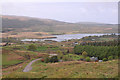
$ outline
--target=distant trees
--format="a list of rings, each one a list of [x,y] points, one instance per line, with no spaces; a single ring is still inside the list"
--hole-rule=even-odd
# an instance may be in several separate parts
[[[82,41],[81,45],[86,45],[97,46],[118,46],[119,42],[118,40],[113,40],[115,41],[109,41],[97,42],[96,41],[92,42],[84,42],[84,44],[83,43]]]
[[[108,35],[96,36],[87,36],[82,38],[83,41],[104,41],[108,41],[108,37],[109,38],[113,39],[118,40],[118,35],[114,34],[110,34],[112,35]],[[103,39],[104,40],[102,40],[102,39]]]
[[[33,44],[32,44],[28,46],[28,50],[35,51],[37,48],[37,46]]]
[[[118,47],[119,46],[98,46],[84,45],[85,46],[80,45],[76,45],[74,48],[74,52],[75,54],[78,53],[82,53],[83,54],[84,53],[84,55],[87,53],[87,56],[91,57],[94,56],[99,58],[100,59],[107,58],[107,60],[109,56],[112,56],[114,60],[118,55],[118,50],[119,52]],[[83,51],[87,51],[85,52]]]
[[[58,60],[57,56],[53,56],[48,60],[51,62],[58,62]]]
[[[53,63],[54,61],[54,63],[59,61],[57,56],[53,56],[51,57],[47,56],[42,59],[45,60],[41,62],[49,63],[49,62]]]

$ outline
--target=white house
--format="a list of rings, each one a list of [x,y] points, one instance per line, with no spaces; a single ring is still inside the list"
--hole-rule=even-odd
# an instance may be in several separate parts
[[[93,61],[97,61],[99,59],[96,57],[91,57],[90,60]]]

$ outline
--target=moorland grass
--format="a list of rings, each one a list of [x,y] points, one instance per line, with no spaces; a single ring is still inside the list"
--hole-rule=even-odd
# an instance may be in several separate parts
[[[76,61],[68,61],[64,62],[52,63],[43,63],[39,61],[35,62],[32,66],[32,70],[31,71],[26,73],[22,72],[14,72],[10,74],[6,75],[3,75],[4,78],[10,78],[8,77],[13,78],[44,78],[42,77],[47,78],[113,78],[117,76],[118,76],[118,60],[109,60],[111,61],[101,62],[92,62]]]

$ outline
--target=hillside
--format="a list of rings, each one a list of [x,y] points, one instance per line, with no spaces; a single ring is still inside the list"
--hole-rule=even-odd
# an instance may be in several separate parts
[[[70,23],[64,22],[48,19],[35,18],[31,17],[17,16],[2,16],[2,26],[3,30],[2,32],[16,31],[23,32],[41,32],[56,33],[117,33],[118,30],[117,25],[109,24],[90,23],[90,21],[87,25],[87,22],[75,23]]]
[[[100,63],[96,62],[92,62],[76,61],[69,61],[65,62],[53,63],[43,63],[39,61],[36,62],[32,65],[33,67],[32,71],[28,72],[27,73],[27,74],[21,71],[17,72],[13,72],[13,73],[7,75],[3,75],[3,78],[30,78],[117,78],[118,76],[118,60],[111,60],[113,61],[108,61]]]

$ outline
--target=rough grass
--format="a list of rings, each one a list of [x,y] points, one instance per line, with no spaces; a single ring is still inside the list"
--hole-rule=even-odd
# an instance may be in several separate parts
[[[118,76],[118,60],[111,60],[113,61],[101,62],[102,63],[96,62],[91,62],[75,61],[60,62],[56,63],[42,63],[39,61],[36,62],[32,65],[33,69],[29,72],[26,73],[22,72],[14,72],[8,75],[3,76],[4,78],[8,77],[6,78],[116,78],[114,77]]]
[[[82,55],[70,54],[66,55],[64,55],[72,59],[73,60],[80,60],[82,58],[80,57],[84,57]]]
[[[47,50],[47,46],[39,46],[37,49],[37,51],[46,51]]]
[[[20,46],[16,46],[16,47],[13,45],[11,46],[3,47],[2,52],[2,64],[3,68],[4,68],[14,65],[21,63],[29,59],[36,58],[43,56],[45,54],[43,54],[36,52],[25,50],[24,51],[23,46],[22,48],[20,44]],[[21,48],[19,49],[17,49],[17,48]],[[14,48],[15,48],[16,48],[15,50]]]
[[[12,52],[13,51],[7,51],[9,50],[5,51],[3,49],[2,53],[3,51],[2,58],[2,66],[3,68],[8,67],[12,65],[14,65],[22,62],[26,59],[25,58],[19,55]]]
[[[55,51],[60,49],[61,48],[54,46],[50,46],[46,45],[44,46],[39,46],[37,47],[37,51]]]
[[[13,73],[19,72],[23,72],[24,69],[28,64],[29,63],[33,60],[35,59],[33,58],[34,59],[24,61],[23,63],[16,65],[12,66],[2,69],[2,73],[3,75],[7,75]]]
[[[70,78],[68,77],[73,78],[113,78],[118,75],[118,61],[116,60],[112,60],[114,61],[110,61],[99,63],[87,62],[77,61],[65,62],[53,63],[51,64],[49,63],[45,65],[46,64],[42,65],[40,64],[42,63],[34,63],[33,68],[34,69],[30,72],[37,72],[41,73],[45,75],[47,75],[48,78]]]

